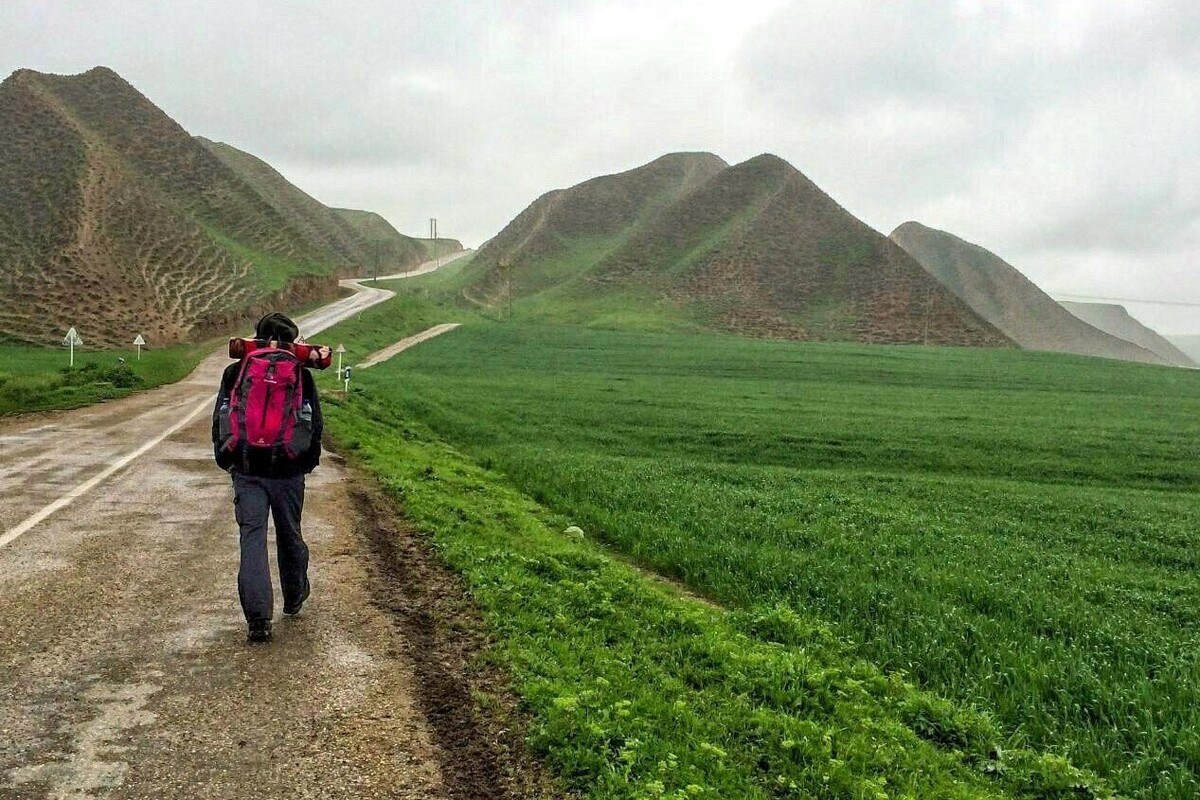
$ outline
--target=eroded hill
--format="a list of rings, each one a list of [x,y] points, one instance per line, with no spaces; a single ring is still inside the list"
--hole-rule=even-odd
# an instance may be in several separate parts
[[[21,69],[0,84],[0,337],[44,345],[57,343],[69,325],[77,328],[89,345],[126,345],[140,332],[155,346],[189,339],[238,323],[272,305],[292,306],[334,295],[339,275],[361,274],[367,259],[367,244],[346,221],[293,186],[265,163],[236,149],[195,138],[113,71],[101,66],[79,75],[61,77]]]
[[[986,249],[948,233],[910,221],[899,226],[891,235],[891,239],[901,246],[949,289],[1018,344],[1026,349],[1062,352],[1151,363],[1170,363],[1165,359],[1138,343],[1114,335],[1075,316],[1039,288],[1014,267]]]
[[[639,168],[543,195],[481,249],[471,266],[474,276],[465,292],[477,302],[493,304],[510,292],[526,314],[571,312],[576,318],[604,322],[643,313],[701,327],[728,330],[749,335],[811,340],[1009,346],[1009,340],[926,272],[898,246],[848,213],[803,175],[780,158],[765,154],[732,167],[711,154],[680,153],[666,156]]]
[[[259,158],[225,143],[211,141],[202,137],[194,138],[252,189],[292,229],[301,233],[310,244],[342,263],[360,265],[365,264],[366,252],[364,240],[343,217],[290,183],[274,168]]]
[[[665,155],[645,165],[622,173],[597,177],[566,189],[551,190],[537,199],[497,235],[486,243],[473,260],[472,269],[481,277],[473,289],[483,298],[493,298],[505,290],[513,267],[520,293],[527,295],[558,286],[594,268],[644,224],[665,211],[674,201],[729,166],[711,153],[676,153]]]

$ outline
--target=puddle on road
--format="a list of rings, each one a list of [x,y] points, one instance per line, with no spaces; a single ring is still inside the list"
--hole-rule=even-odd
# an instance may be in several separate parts
[[[220,597],[200,602],[197,606],[175,616],[172,620],[169,628],[171,632],[164,641],[164,651],[173,654],[200,651],[215,643],[230,640],[239,640],[244,633],[236,597]]]

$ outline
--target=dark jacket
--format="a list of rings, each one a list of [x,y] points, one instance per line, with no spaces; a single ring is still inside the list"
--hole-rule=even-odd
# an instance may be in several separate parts
[[[281,453],[272,458],[270,451],[245,448],[245,461],[241,447],[231,452],[221,450],[219,409],[228,401],[234,389],[242,362],[236,362],[229,365],[223,374],[212,417],[212,437],[216,463],[222,469],[262,477],[292,477],[310,472],[318,466],[322,450],[323,419],[318,395],[312,374],[306,367],[301,370],[302,401],[308,401],[312,409],[312,443],[307,451],[292,459]]]

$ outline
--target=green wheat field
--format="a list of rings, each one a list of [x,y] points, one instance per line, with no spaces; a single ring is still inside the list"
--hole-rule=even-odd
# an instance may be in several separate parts
[[[1192,798],[1200,786],[1200,512],[1199,508],[1200,372],[1017,351],[753,341],[725,335],[611,331],[466,317],[466,326],[358,375],[349,397],[330,399],[330,417],[345,447],[379,475],[468,583],[500,635],[500,650],[536,723],[530,740],[568,784],[590,797],[1083,797]],[[409,332],[438,317],[425,303],[405,295],[333,333],[344,338]],[[583,540],[560,533],[569,524],[584,529]]]

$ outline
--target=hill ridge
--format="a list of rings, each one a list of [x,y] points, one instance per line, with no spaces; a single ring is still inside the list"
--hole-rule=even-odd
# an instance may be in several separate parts
[[[669,154],[636,168],[544,193],[482,248],[471,265],[464,292],[494,303],[515,285],[528,311],[551,317],[568,309],[597,325],[650,314],[660,325],[725,329],[749,335],[788,338],[1009,346],[1007,338],[936,281],[904,251],[854,217],[800,171],[775,154],[764,153],[732,166],[710,153]],[[679,165],[691,167],[681,177]]]
[[[30,343],[57,344],[68,326],[76,326],[90,346],[126,345],[140,332],[155,346],[192,339],[238,324],[270,307],[299,305],[336,294],[338,276],[359,273],[366,262],[365,242],[343,218],[298,189],[264,161],[229,146],[193,136],[111,68],[96,67],[73,76],[17,69],[0,86],[0,337]]]
[[[671,201],[704,181],[705,177],[727,166],[724,161],[709,152],[670,153],[631,169],[590,178],[571,187],[545,192],[519,213],[513,221],[480,248],[471,269],[480,278],[478,287],[484,295],[497,295],[504,280],[501,267],[507,262],[528,265],[525,277],[546,288],[586,273],[648,216],[654,216],[669,206]],[[538,265],[550,266],[549,271],[538,269]],[[569,270],[560,268],[561,263],[569,264]]]
[[[1063,352],[1160,364],[1169,362],[1147,348],[1108,333],[1075,317],[1009,263],[987,249],[952,234],[909,221],[897,227],[889,238],[912,255],[921,265],[959,297],[1021,346],[1028,349]]]

